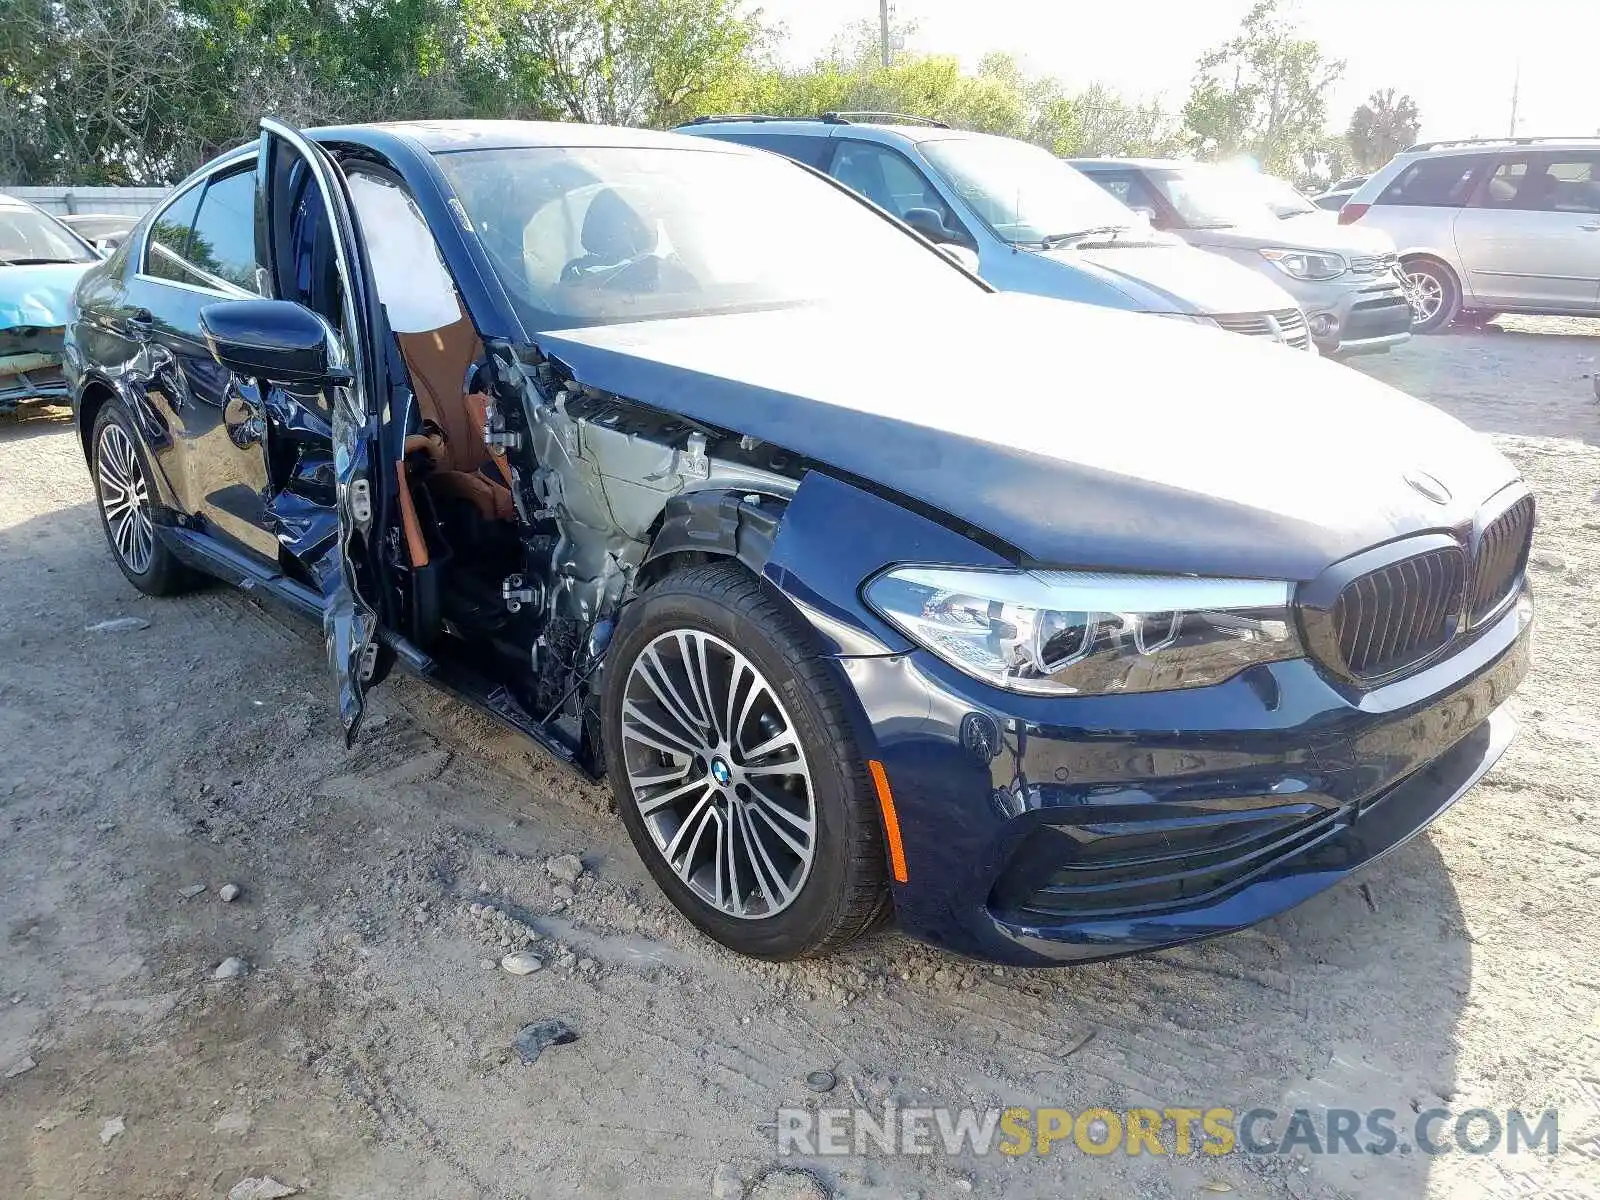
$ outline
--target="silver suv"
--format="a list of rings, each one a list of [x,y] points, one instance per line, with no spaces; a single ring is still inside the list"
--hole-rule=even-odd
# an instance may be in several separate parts
[[[1521,138],[1427,143],[1408,148],[1366,181],[1340,210],[1339,223],[1370,225],[1390,235],[1398,246],[1418,332],[1438,332],[1460,317],[1482,321],[1502,312],[1600,316],[1600,138]]]

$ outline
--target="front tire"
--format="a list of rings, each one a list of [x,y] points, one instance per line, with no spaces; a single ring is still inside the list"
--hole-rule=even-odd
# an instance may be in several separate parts
[[[91,467],[102,527],[118,568],[134,587],[150,596],[169,596],[194,589],[202,578],[183,564],[157,536],[151,513],[150,470],[134,425],[120,400],[109,400],[100,410],[94,424]]]
[[[608,773],[624,825],[652,877],[679,911],[707,936],[742,954],[778,960],[830,953],[873,927],[888,910],[887,874],[875,795],[833,664],[819,655],[806,628],[755,577],[733,563],[691,567],[668,576],[628,607],[607,656],[603,709],[603,737]]]
[[[1412,332],[1418,334],[1432,334],[1447,329],[1456,318],[1462,302],[1461,288],[1452,271],[1441,263],[1430,259],[1420,258],[1406,261],[1403,265],[1406,293],[1413,312]]]

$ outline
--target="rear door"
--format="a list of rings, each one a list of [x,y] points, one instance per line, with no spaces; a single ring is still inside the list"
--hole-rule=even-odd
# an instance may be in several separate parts
[[[1469,274],[1469,289],[1479,298],[1513,307],[1574,312],[1593,311],[1600,305],[1600,151],[1545,151],[1501,155],[1455,224],[1459,255]]]
[[[365,687],[377,678],[384,649],[379,639],[379,613],[385,588],[380,535],[391,494],[379,491],[374,465],[387,384],[380,370],[374,288],[342,171],[325,150],[291,126],[264,117],[258,163],[257,246],[265,288],[276,298],[292,299],[322,311],[333,332],[349,381],[329,387],[326,397],[331,438],[338,525],[337,546],[314,566],[323,596],[325,643],[337,682],[340,719],[348,743],[360,728]],[[306,201],[315,202],[315,218],[323,222],[321,247],[308,256],[304,245]],[[325,285],[307,290],[305,275],[308,261],[326,277]]]

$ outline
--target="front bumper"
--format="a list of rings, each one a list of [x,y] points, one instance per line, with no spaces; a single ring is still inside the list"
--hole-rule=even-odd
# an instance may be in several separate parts
[[[70,390],[62,368],[62,330],[58,328],[23,328],[0,331],[0,413],[13,411],[21,402],[35,400],[70,400]]]
[[[1411,339],[1412,312],[1397,274],[1358,274],[1351,272],[1336,280],[1324,282],[1298,282],[1290,289],[1303,304],[1316,344],[1325,354],[1345,356],[1384,351]],[[1319,327],[1327,327],[1331,332],[1317,333]]]
[[[953,951],[1007,964],[1041,966],[1107,958],[1236,931],[1283,912],[1407,841],[1454,803],[1501,756],[1515,731],[1509,716],[1495,711],[1528,670],[1531,611],[1524,601],[1453,656],[1407,679],[1364,693],[1349,690],[1304,659],[1255,667],[1216,687],[1145,695],[1044,699],[999,692],[959,674],[924,652],[840,660],[856,688],[893,790],[908,868],[908,882],[895,885],[898,919],[909,934]]]

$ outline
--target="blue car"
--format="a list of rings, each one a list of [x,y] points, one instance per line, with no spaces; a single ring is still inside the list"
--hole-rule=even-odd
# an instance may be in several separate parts
[[[24,401],[65,401],[69,393],[61,369],[62,342],[72,290],[87,267],[100,257],[86,241],[44,212],[20,199],[0,194],[0,414],[12,412]]]
[[[716,141],[619,128],[462,121],[299,130],[269,119],[257,138],[185,179],[77,289],[65,344],[75,415],[113,563],[142,592],[169,596],[218,577],[304,617],[324,635],[344,737],[357,737],[366,698],[399,665],[478,705],[588,778],[609,780],[621,822],[662,892],[701,931],[734,950],[775,960],[828,952],[890,919],[924,941],[999,963],[1050,964],[1105,957],[1237,930],[1287,909],[1405,842],[1461,797],[1504,751],[1513,729],[1500,706],[1527,670],[1530,614],[1524,575],[1534,503],[1515,469],[1488,441],[1423,403],[1310,355],[1099,307],[997,292],[850,190],[780,157]]]
[[[996,288],[1172,318],[1312,349],[1304,311],[1285,288],[1249,269],[1196,250],[1173,235],[1152,229],[1151,223],[1043,148],[1014,139],[950,129],[940,123],[892,114],[832,113],[820,118],[797,120],[756,116],[700,117],[677,132],[775,151],[831,175],[940,246]]]

